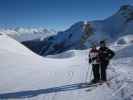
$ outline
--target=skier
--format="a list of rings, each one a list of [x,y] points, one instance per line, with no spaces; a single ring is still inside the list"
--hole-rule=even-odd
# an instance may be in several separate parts
[[[92,44],[92,47],[89,53],[89,63],[92,64],[92,68],[93,74],[94,79],[92,80],[91,80],[90,84],[94,84],[98,82],[100,78],[99,67],[99,63],[100,65],[99,60],[99,56],[98,58],[99,52],[96,47],[96,44]]]
[[[100,78],[101,82],[106,82],[107,80],[106,70],[108,65],[109,65],[109,61],[114,57],[115,53],[107,47],[105,41],[100,41],[100,47],[98,51],[99,51],[100,67]]]

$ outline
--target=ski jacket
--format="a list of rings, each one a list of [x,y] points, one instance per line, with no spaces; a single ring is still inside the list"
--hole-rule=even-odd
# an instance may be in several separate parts
[[[99,51],[96,49],[91,49],[89,53],[89,63],[94,64],[99,64],[99,59],[98,54],[99,56]]]
[[[108,62],[114,57],[115,53],[113,51],[106,47],[100,47],[98,51],[99,51],[99,58],[101,63],[104,62]]]

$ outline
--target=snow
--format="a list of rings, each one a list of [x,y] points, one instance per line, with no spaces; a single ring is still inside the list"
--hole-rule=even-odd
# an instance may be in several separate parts
[[[87,50],[76,50],[68,51],[64,53],[57,55],[50,56],[45,58],[38,56],[16,41],[5,35],[1,35],[0,38],[1,47],[0,48],[0,65],[1,63],[0,78],[1,82],[0,83],[0,99],[8,99],[17,100],[21,99],[21,100],[25,99],[32,100],[89,100],[87,99],[94,100],[132,100],[133,90],[132,88],[133,84],[133,57],[132,53],[133,45],[132,43],[128,43],[128,41],[126,45],[117,45],[112,44],[111,48],[116,51],[116,57],[112,60],[108,69],[108,78],[114,77],[111,81],[111,87],[109,87],[105,84],[98,87],[89,92],[85,92],[86,89],[75,89],[71,87],[72,90],[69,90],[57,92],[52,91],[53,88],[53,90],[57,87],[63,86],[62,88],[68,85],[74,84],[83,83],[90,80],[91,67],[88,64],[88,55],[89,49]],[[89,67],[88,80],[86,80],[86,74],[88,70]],[[50,93],[47,91],[51,91],[51,92]],[[131,54],[130,56],[128,55]]]
[[[132,44],[133,42],[133,35],[131,33],[130,35],[126,35],[121,37],[117,40],[115,44],[118,45],[123,45]]]
[[[6,35],[1,35],[0,38],[0,46],[1,44],[0,49],[3,50],[9,51],[21,54],[29,55],[34,54],[33,52],[26,48],[22,45],[13,39],[10,38]]]
[[[65,52],[55,55],[49,55],[46,57],[51,58],[61,59],[66,58],[64,59],[68,58],[71,58],[75,56],[75,50],[71,50],[66,52]]]

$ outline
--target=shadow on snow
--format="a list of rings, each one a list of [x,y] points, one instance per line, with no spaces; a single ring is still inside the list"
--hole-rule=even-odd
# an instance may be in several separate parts
[[[90,85],[87,83],[78,83],[76,84],[64,85],[64,86],[49,88],[45,89],[33,90],[22,91],[10,93],[6,93],[0,94],[0,99],[12,99],[15,98],[13,99],[18,98],[28,98],[36,96],[42,94],[54,93],[59,92],[67,91],[81,89],[93,86],[91,85]]]

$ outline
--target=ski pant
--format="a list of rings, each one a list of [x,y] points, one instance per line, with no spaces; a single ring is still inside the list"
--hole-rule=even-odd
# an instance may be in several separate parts
[[[92,67],[94,79],[95,81],[99,81],[100,77],[100,75],[99,71],[100,65],[98,64],[92,64]]]
[[[104,61],[106,62],[102,62],[100,65],[100,72],[101,80],[103,81],[107,81],[107,79],[106,70],[109,63],[110,62]]]

